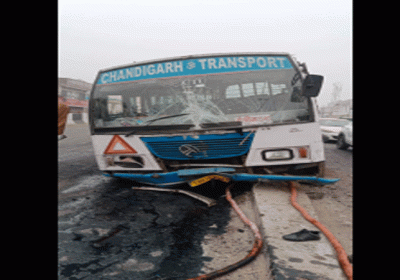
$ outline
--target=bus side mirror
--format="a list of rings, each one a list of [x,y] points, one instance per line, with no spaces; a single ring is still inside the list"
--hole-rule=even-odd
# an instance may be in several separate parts
[[[317,97],[319,93],[322,86],[323,78],[323,76],[319,75],[308,75],[305,79],[302,86],[302,96],[309,97]]]

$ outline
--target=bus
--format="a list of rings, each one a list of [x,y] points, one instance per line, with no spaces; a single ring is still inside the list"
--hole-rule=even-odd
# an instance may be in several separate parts
[[[305,63],[298,63],[289,53],[227,53],[184,56],[132,63],[99,71],[91,90],[89,104],[89,121],[91,137],[98,168],[107,176],[130,179],[140,184],[167,187],[184,184],[194,187],[213,180],[225,182],[236,181],[258,181],[287,176],[297,177],[324,184],[334,182],[323,178],[325,157],[317,111],[316,98],[323,83],[323,76],[309,74]]]

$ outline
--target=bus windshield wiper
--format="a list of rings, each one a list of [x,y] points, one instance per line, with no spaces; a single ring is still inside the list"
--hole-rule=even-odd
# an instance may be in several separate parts
[[[170,116],[161,117],[146,121],[146,124],[144,125],[147,125],[153,122],[158,120],[170,118],[182,116],[189,115],[189,113],[182,113],[184,114],[169,115]]]

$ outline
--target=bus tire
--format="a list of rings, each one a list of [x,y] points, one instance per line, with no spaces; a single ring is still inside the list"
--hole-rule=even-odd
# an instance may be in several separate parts
[[[345,150],[350,146],[345,142],[345,136],[342,134],[341,133],[338,137],[336,145],[338,149]]]
[[[322,178],[325,176],[325,161],[321,162],[319,162],[318,165],[318,170],[317,177]]]

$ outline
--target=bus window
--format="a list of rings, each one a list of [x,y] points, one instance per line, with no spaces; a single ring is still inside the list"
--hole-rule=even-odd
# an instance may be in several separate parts
[[[156,105],[156,96],[151,96],[151,100],[150,98],[151,102],[152,107],[154,105]]]
[[[123,112],[122,95],[109,95],[107,101],[108,114],[113,115],[124,113]]]
[[[226,97],[227,99],[234,98],[239,98],[240,96],[240,94],[239,85],[233,85],[229,86],[226,90]]]
[[[270,93],[269,94],[269,89],[268,82],[257,82],[256,85],[256,89],[257,95],[269,95]]]
[[[198,59],[198,64],[176,63],[176,69],[167,62],[161,62],[157,64],[157,75],[147,71],[153,67],[137,66],[120,70],[114,70],[101,74],[92,94],[92,100],[105,99],[108,104],[107,111],[103,112],[101,106],[94,109],[101,112],[93,115],[98,127],[114,127],[131,125],[135,126],[186,125],[191,124],[198,128],[204,123],[234,122],[245,114],[251,116],[255,114],[264,115],[270,115],[270,120],[275,124],[311,120],[310,105],[307,98],[294,103],[291,98],[292,89],[301,85],[301,79],[292,82],[297,70],[290,66],[287,59],[277,57],[277,61],[287,61],[270,65],[279,69],[260,69],[253,71],[241,67],[246,60],[230,58],[228,65],[221,62],[223,72],[217,74],[212,63],[209,70],[207,60]],[[269,60],[260,56],[257,66],[265,68],[269,65],[262,62]],[[194,76],[183,74],[177,72],[188,72],[192,69],[198,69]],[[124,80],[138,75],[137,80],[131,82]],[[168,73],[170,77],[161,77]],[[198,68],[189,68],[197,65]]]
[[[254,88],[253,83],[246,83],[241,85],[242,86],[243,94],[244,97],[253,96],[255,95],[254,90]]]
[[[275,95],[280,94],[285,92],[287,92],[283,90],[286,89],[286,84],[271,84],[272,91],[272,95]]]

